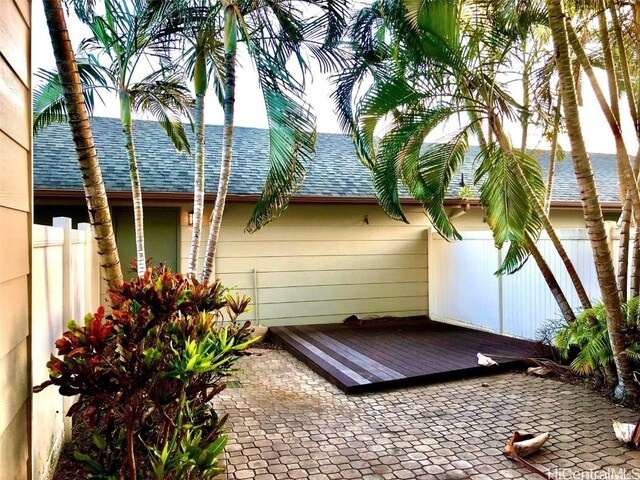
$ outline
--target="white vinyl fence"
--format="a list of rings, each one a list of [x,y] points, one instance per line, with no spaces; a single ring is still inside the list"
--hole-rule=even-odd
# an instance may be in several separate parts
[[[532,339],[536,339],[540,328],[549,320],[561,318],[559,309],[534,260],[530,259],[521,270],[514,274],[497,277],[494,273],[498,268],[507,249],[496,250],[490,231],[461,232],[464,240],[450,243],[444,240],[435,232],[431,236],[429,250],[429,281],[430,317],[435,320],[466,325],[502,334]],[[600,296],[590,243],[585,229],[564,229],[557,232],[583,283],[592,300],[598,300]],[[538,246],[572,306],[576,309],[580,307],[580,302],[558,254],[547,236],[543,235],[538,242]],[[612,240],[615,258],[617,242]],[[614,225],[608,225],[610,232]]]
[[[72,230],[70,218],[55,218],[53,226],[34,225],[32,235],[33,244],[32,261],[32,316],[33,320],[32,339],[32,369],[33,385],[38,385],[48,379],[46,364],[51,354],[55,352],[54,341],[61,337],[70,318],[81,322],[86,312],[95,310],[99,303],[99,288],[98,261],[95,254],[94,242],[88,224],[80,224],[79,230]],[[34,479],[50,479],[52,463],[66,435],[70,435],[70,424],[64,415],[70,405],[70,400],[59,395],[56,387],[50,387],[42,392],[33,395],[32,412],[32,470]]]

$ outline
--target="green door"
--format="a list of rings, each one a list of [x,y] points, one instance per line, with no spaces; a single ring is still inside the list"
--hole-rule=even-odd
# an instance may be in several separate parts
[[[179,208],[168,208],[144,207],[145,252],[147,259],[151,259],[152,265],[164,264],[169,266],[173,272],[178,272],[179,224]],[[130,278],[135,275],[129,268],[130,263],[136,258],[133,208],[117,208],[113,208],[114,224],[117,244],[125,278]]]

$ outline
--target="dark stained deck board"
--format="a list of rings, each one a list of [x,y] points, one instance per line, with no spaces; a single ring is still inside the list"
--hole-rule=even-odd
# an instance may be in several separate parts
[[[415,364],[419,361],[430,361],[442,368],[449,366],[458,366],[457,362],[450,361],[446,355],[447,351],[439,346],[437,342],[432,342],[427,345],[419,340],[411,337],[416,332],[407,332],[406,337],[402,338],[398,335],[392,335],[388,333],[384,333],[378,337],[382,344],[371,344],[371,349],[375,352],[376,348],[381,348],[390,355],[398,355],[398,361],[407,361],[414,365],[420,370],[423,370]],[[349,341],[347,337],[344,341]],[[428,346],[428,349],[422,348]]]
[[[290,336],[290,333],[286,331],[278,332],[278,341],[286,345],[295,345],[297,348],[289,350],[294,356],[302,361],[325,378],[338,386],[345,391],[358,387],[361,387],[367,383],[361,382],[355,380],[333,365],[328,362],[325,358],[310,350],[294,338]]]
[[[398,341],[397,337],[386,335],[382,332],[376,338],[376,342],[371,342],[369,338],[356,337],[355,331],[353,339],[346,335],[335,335],[336,338],[355,348],[359,348],[365,353],[369,355],[377,356],[379,360],[387,363],[397,370],[404,372],[406,376],[420,375],[424,370],[417,362],[423,360],[422,352],[410,351],[404,348],[404,343]],[[444,368],[446,367],[437,359],[430,358],[434,363]]]
[[[541,355],[537,343],[447,324],[430,321],[423,317],[366,323],[361,326],[339,324],[284,327],[271,327],[270,332],[271,338],[321,375],[347,393],[352,393],[424,383],[430,383],[468,376],[488,374],[513,368],[521,362],[515,359],[500,358],[499,354],[521,358]],[[500,367],[482,367],[477,364],[477,352],[494,356]]]
[[[350,348],[342,342],[337,341],[333,339],[329,342],[322,338],[322,333],[315,330],[311,330],[305,332],[292,326],[291,330],[315,346],[326,354],[340,360],[345,365],[364,376],[374,381],[384,381],[403,377],[397,371],[394,375],[384,371],[384,365],[382,365],[376,360],[357,350],[352,352],[344,352],[345,347]]]
[[[317,349],[323,352],[324,355],[331,357],[338,361],[350,370],[360,375],[373,382],[379,382],[384,380],[378,376],[375,371],[370,370],[365,367],[354,362],[348,357],[332,350],[316,339],[312,332],[301,332],[293,326],[289,330],[312,345]]]

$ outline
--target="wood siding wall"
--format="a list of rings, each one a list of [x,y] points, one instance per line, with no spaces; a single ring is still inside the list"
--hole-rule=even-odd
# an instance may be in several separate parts
[[[30,159],[31,141],[30,73],[30,2],[26,0],[0,0],[0,265],[0,322],[3,331],[0,337],[0,462],[3,479],[20,479],[29,478],[29,435],[30,361],[29,335],[30,329],[29,287],[30,277],[31,173]]]
[[[255,234],[246,234],[244,230],[252,205],[230,203],[225,212],[215,270],[226,286],[234,287],[252,297],[257,308],[246,317],[253,320],[257,314],[261,323],[267,325],[305,324],[338,322],[350,315],[400,315],[404,316],[426,314],[428,306],[427,255],[428,221],[415,206],[406,210],[412,224],[408,225],[391,220],[376,205],[291,205],[282,217]],[[187,221],[190,206],[184,205],[181,217],[181,270],[186,270],[191,234]],[[205,231],[201,253],[203,255],[207,236]],[[254,286],[257,279],[257,300]]]

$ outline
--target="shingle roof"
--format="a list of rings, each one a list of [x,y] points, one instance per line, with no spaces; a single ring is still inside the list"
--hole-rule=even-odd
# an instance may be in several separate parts
[[[350,138],[344,135],[320,133],[317,142],[317,156],[297,196],[342,197],[356,197],[369,198],[374,196],[369,173],[357,158]],[[177,153],[161,129],[152,121],[135,121],[135,144],[139,157],[139,167],[143,191],[151,192],[188,193],[193,191],[193,176],[192,157]],[[67,124],[56,124],[45,128],[34,140],[34,189],[39,190],[81,190],[82,186],[70,132]],[[268,131],[263,129],[235,127],[233,160],[229,195],[256,195],[260,193],[268,169]],[[114,118],[96,117],[91,121],[107,192],[130,191],[127,159],[119,120]],[[591,158],[596,176],[601,202],[618,202],[618,187],[615,155],[592,154]],[[220,125],[207,125],[205,134],[207,146],[206,192],[214,194],[217,188],[217,175],[220,158],[222,129]],[[569,158],[557,165],[553,199],[557,201],[580,201],[572,163]],[[449,197],[457,198],[462,173],[467,185],[472,183],[473,160],[477,152],[477,147],[472,147],[464,164],[449,188]],[[544,172],[548,167],[548,152],[539,152],[538,157]]]

